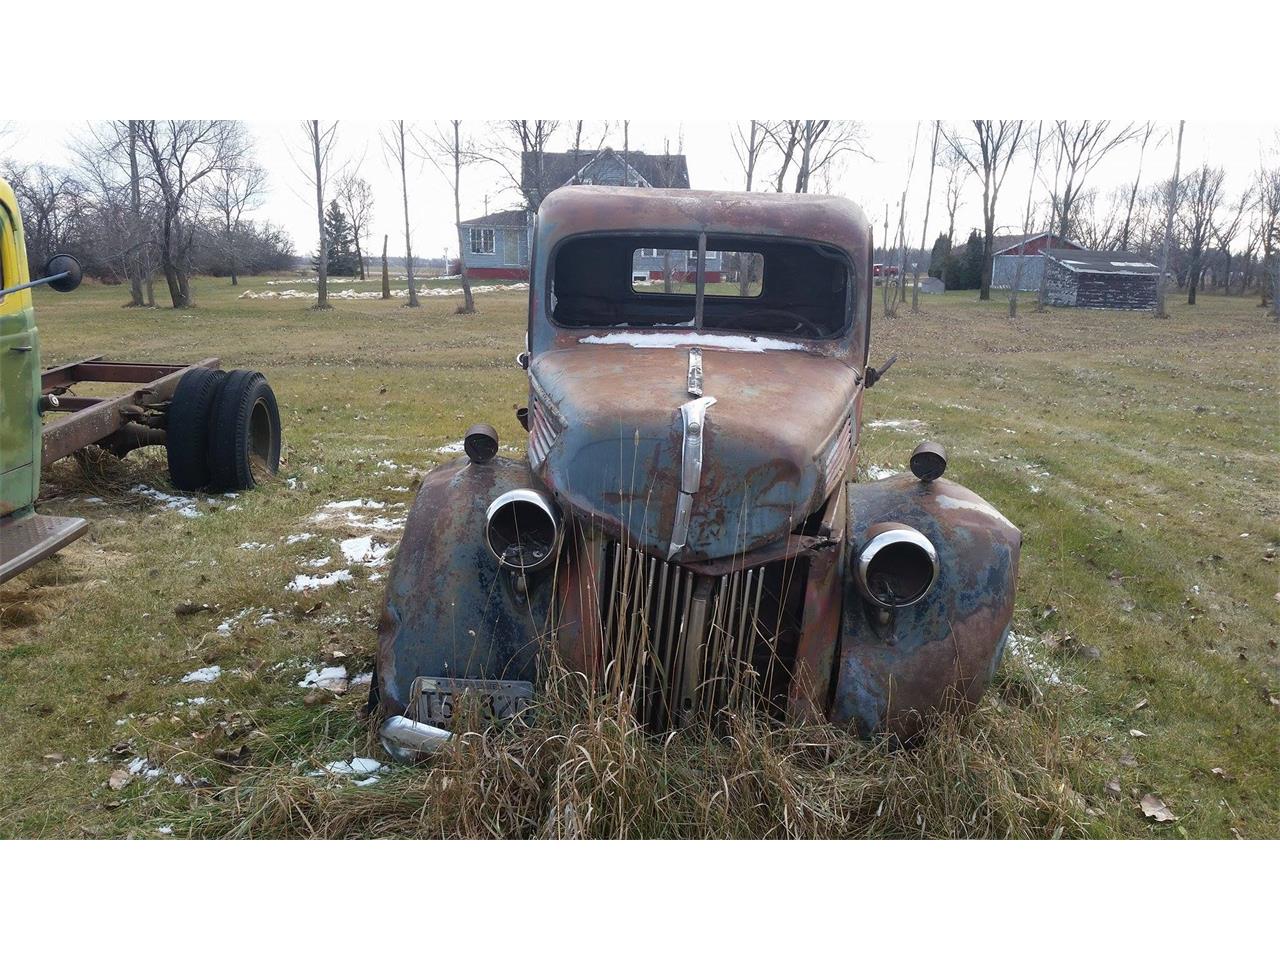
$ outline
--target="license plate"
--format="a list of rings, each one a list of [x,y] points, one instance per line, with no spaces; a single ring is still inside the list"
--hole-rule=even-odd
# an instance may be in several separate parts
[[[420,677],[414,681],[411,694],[417,705],[417,721],[436,726],[448,727],[452,722],[460,699],[465,698],[477,702],[481,717],[490,722],[508,720],[530,704],[533,694],[533,683],[522,681],[488,680]]]

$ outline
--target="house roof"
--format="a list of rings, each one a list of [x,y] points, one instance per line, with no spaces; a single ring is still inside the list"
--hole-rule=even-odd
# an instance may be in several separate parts
[[[522,209],[502,211],[463,221],[461,226],[526,226],[528,214]]]
[[[1000,235],[993,237],[993,256],[1008,253],[1017,255],[1019,246],[1025,242],[1029,243],[1047,235],[1046,230],[1037,233]],[[1081,249],[1078,245],[1065,240],[1053,233],[1052,240],[1059,249]]]
[[[1122,251],[1094,251],[1079,249],[1052,249],[1046,251],[1046,255],[1072,272],[1081,273],[1127,274],[1157,276],[1160,271],[1159,267],[1149,261],[1140,254]]]
[[[599,151],[537,152],[525,152],[522,156],[522,185],[527,190],[543,187],[547,191],[572,182],[582,169],[597,160],[612,156],[623,158],[622,152],[606,147]],[[650,187],[688,189],[690,185],[686,156],[682,154],[649,155],[641,151],[630,150],[625,153],[625,161]]]

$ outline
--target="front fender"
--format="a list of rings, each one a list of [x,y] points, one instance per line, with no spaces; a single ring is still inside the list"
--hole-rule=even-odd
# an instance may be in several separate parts
[[[479,465],[464,459],[437,467],[424,478],[409,515],[396,558],[389,573],[384,609],[380,622],[377,667],[379,710],[385,716],[406,713],[413,681],[420,676],[534,681],[541,640],[550,632],[553,572],[534,574],[527,578],[527,596],[519,593],[514,576],[501,569],[484,543],[485,510],[497,495],[518,487],[540,487],[526,463],[499,457]]]
[[[842,638],[831,719],[838,723],[854,723],[863,735],[886,730],[903,736],[916,732],[925,713],[948,705],[969,706],[977,702],[991,680],[1004,650],[1012,615],[1022,533],[985,500],[963,486],[943,479],[924,484],[905,474],[877,482],[848,485],[848,543],[851,550],[843,589]],[[938,554],[939,574],[932,591],[916,604],[890,612],[886,621],[861,597],[853,580],[856,553],[867,540],[867,528],[886,521],[912,525],[931,540]]]

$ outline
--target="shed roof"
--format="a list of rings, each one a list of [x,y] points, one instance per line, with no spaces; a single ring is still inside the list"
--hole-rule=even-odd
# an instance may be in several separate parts
[[[462,221],[461,226],[527,226],[528,213],[522,209],[496,212],[476,218]]]
[[[1161,270],[1139,253],[1122,251],[1094,251],[1079,249],[1053,249],[1046,251],[1046,255],[1072,272],[1083,273],[1128,274],[1157,276]]]
[[[993,238],[993,255],[1008,254],[1017,254],[1019,246],[1025,242],[1030,243],[1047,235],[1046,230],[1035,233],[998,235]],[[1080,249],[1075,243],[1063,240],[1060,236],[1053,234],[1050,241],[1061,249]]]

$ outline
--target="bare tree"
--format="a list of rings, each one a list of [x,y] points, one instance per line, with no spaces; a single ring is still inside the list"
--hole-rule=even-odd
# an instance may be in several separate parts
[[[407,168],[406,125],[403,120],[392,121],[390,125],[382,134],[382,142],[388,162],[398,166],[401,181],[404,216],[408,294],[407,306],[415,308],[420,305],[414,279],[408,192],[407,187]],[[408,135],[412,136],[412,131],[408,130]]]
[[[266,189],[267,178],[265,170],[246,154],[237,161],[224,166],[212,180],[210,191],[211,205],[218,215],[218,219],[224,235],[224,242],[229,263],[230,282],[232,286],[238,285],[237,267],[235,251],[235,235],[246,213],[260,205]]]
[[[493,123],[487,142],[476,146],[476,157],[496,165],[511,186],[522,194],[528,209],[536,211],[547,194],[560,185],[554,178],[545,161],[550,142],[560,126],[559,120],[506,120]]]
[[[190,307],[189,260],[194,232],[206,196],[207,178],[238,162],[248,146],[242,125],[237,121],[214,120],[139,121],[134,128],[144,156],[149,162],[148,177],[154,182],[158,196],[161,218],[160,249],[162,267],[174,307]]]
[[[1157,306],[1155,316],[1161,319],[1167,319],[1166,304],[1166,291],[1170,249],[1179,189],[1181,151],[1185,121],[1180,119],[1178,130],[1174,174],[1167,187],[1166,212],[1161,262],[1161,270],[1157,286]]]
[[[731,132],[731,141],[745,176],[745,191],[750,192],[753,188],[756,169],[768,142],[765,123],[757,120],[749,120],[745,128],[740,122]]]
[[[374,208],[373,192],[370,184],[359,175],[359,164],[355,168],[347,171],[339,179],[336,186],[336,197],[343,212],[351,225],[358,265],[360,280],[367,279],[365,251]]]
[[[338,121],[325,125],[319,120],[302,121],[302,127],[309,153],[309,167],[299,163],[301,171],[315,189],[318,235],[317,270],[317,300],[313,309],[322,310],[330,308],[327,297],[328,239],[325,227],[325,195],[333,176],[332,156],[336,140]]]
[[[918,152],[920,124],[917,120],[913,142],[913,149],[908,167],[907,175],[899,205],[899,219],[896,237],[898,248],[898,274],[895,280],[894,290],[887,316],[896,315],[896,306],[899,301],[906,301],[903,287],[905,279],[906,235],[905,227],[906,217],[906,202]]]
[[[471,314],[475,312],[475,304],[470,284],[463,250],[465,243],[461,217],[460,194],[461,174],[463,166],[469,163],[474,154],[473,146],[462,138],[460,120],[451,120],[446,128],[437,125],[434,135],[421,135],[415,138],[423,156],[430,161],[449,183],[453,192],[455,215],[455,233],[459,246],[460,269],[464,303],[455,311],[460,314]],[[579,136],[581,131],[581,120],[579,126]]]
[[[1187,278],[1188,290],[1188,305],[1194,305],[1203,267],[1203,254],[1211,236],[1221,196],[1225,172],[1222,168],[1212,168],[1203,163],[1199,168],[1192,172],[1185,183],[1183,200],[1179,213],[1179,218],[1186,233],[1189,259]]]
[[[1120,234],[1118,250],[1129,250],[1131,228],[1135,201],[1139,191],[1146,148],[1157,127],[1153,122],[1147,122],[1134,137],[1140,141],[1140,147],[1138,169],[1130,191],[1123,227]]]
[[[1053,239],[1053,229],[1057,220],[1059,189],[1063,155],[1061,144],[1054,138],[1054,175],[1052,184],[1050,188],[1050,201],[1046,226],[1046,230],[1049,235],[1046,239],[1046,243],[1051,247]],[[1048,265],[1046,259],[1045,268],[1041,273],[1035,313],[1043,313],[1046,309],[1047,297]]]
[[[970,169],[962,154],[947,143],[944,149],[940,165],[947,172],[947,181],[945,189],[945,204],[948,216],[947,240],[949,249],[954,245],[954,227],[957,212],[960,206],[964,183],[970,173]]]
[[[1268,168],[1264,167],[1259,170],[1258,183],[1260,218],[1259,230],[1262,240],[1263,254],[1263,276],[1260,283],[1261,293],[1260,305],[1264,307],[1271,306],[1273,315],[1280,320],[1280,167]]]
[[[868,156],[864,150],[865,132],[860,122],[846,120],[786,120],[768,125],[765,132],[781,153],[782,159],[774,184],[777,192],[783,192],[787,175],[792,163],[796,163],[796,173],[793,185],[795,193],[808,193],[813,178],[842,156],[850,152]]]
[[[1029,180],[1026,207],[1023,223],[1022,238],[1019,246],[1014,277],[1011,286],[1009,302],[1009,319],[1017,319],[1017,301],[1024,265],[1025,251],[1028,235],[1031,231],[1032,203],[1034,188],[1038,176],[1043,136],[1043,121],[1037,125],[1036,140],[1034,151],[1032,176]]]
[[[938,159],[938,145],[941,134],[941,121],[935,121],[932,142],[930,162],[930,173],[925,208],[925,214],[922,232],[922,247],[928,244],[928,228],[934,178]],[[918,313],[920,270],[920,263],[918,258],[914,267],[913,284],[912,313]]]
[[[1023,121],[972,120],[973,134],[967,135],[959,131],[946,131],[945,135],[952,148],[958,152],[969,167],[983,182],[983,202],[984,236],[982,273],[979,300],[990,300],[990,290],[995,222],[995,213],[1000,189],[1023,136]]]
[[[1246,216],[1253,205],[1252,185],[1243,191],[1237,204],[1229,210],[1228,218],[1220,224],[1211,225],[1212,233],[1220,249],[1224,263],[1223,273],[1224,293],[1230,295],[1232,257],[1231,245],[1246,220]]]
[[[1071,238],[1071,219],[1077,199],[1088,177],[1102,160],[1117,147],[1132,140],[1140,130],[1130,123],[1113,132],[1110,121],[1085,121],[1078,122],[1058,121],[1054,125],[1061,153],[1065,179],[1059,200],[1059,235],[1065,240]]]

